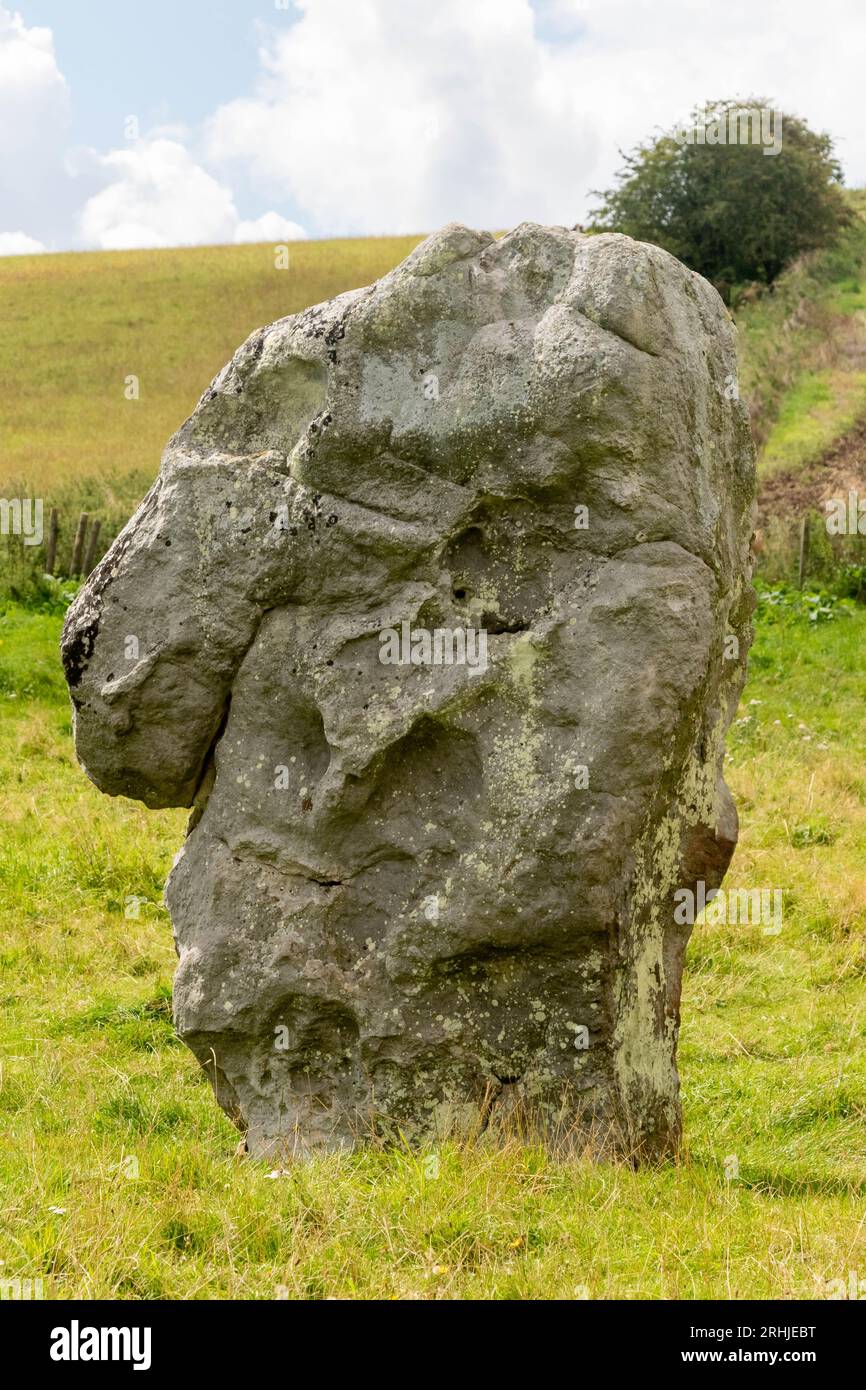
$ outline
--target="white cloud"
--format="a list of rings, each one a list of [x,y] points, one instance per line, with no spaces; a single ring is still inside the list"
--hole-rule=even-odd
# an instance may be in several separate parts
[[[117,150],[70,151],[70,91],[56,58],[51,30],[29,26],[0,0],[0,233],[13,245],[126,247],[299,239],[307,228],[315,235],[423,232],[452,219],[499,229],[527,218],[568,224],[583,219],[595,200],[588,190],[610,186],[626,150],[685,116],[696,103],[712,97],[763,95],[835,135],[851,184],[866,183],[866,131],[859,112],[860,55],[844,36],[859,25],[861,0],[824,0],[818,25],[813,0],[727,0],[722,9],[699,0],[370,0],[294,0],[292,11],[262,30],[259,79],[251,95],[228,98],[198,130],[162,127]],[[239,10],[231,19],[241,37],[246,22]]]
[[[70,113],[68,88],[56,61],[51,30],[26,26],[20,15],[0,5],[0,228],[26,225],[39,236],[50,236],[61,228],[70,210],[70,193],[64,173],[63,162]]]
[[[752,0],[726,0],[722,7],[705,4],[707,0],[666,0],[662,6],[650,0],[555,0],[559,21],[569,9],[581,28],[579,39],[561,46],[558,74],[579,92],[584,116],[597,132],[601,156],[587,183],[591,187],[606,187],[623,164],[618,155],[687,117],[694,107],[709,99],[757,96],[771,100],[776,107],[804,118],[813,129],[830,131],[845,162],[849,185],[866,183],[866,130],[859,111],[862,63],[856,45],[847,44],[842,36],[862,27],[862,0],[823,0],[819,24],[812,0],[763,0],[758,8]]]
[[[300,0],[301,18],[288,29],[269,35],[261,51],[262,74],[256,96],[222,105],[207,125],[206,146],[210,159],[228,174],[243,169],[260,195],[292,199],[318,233],[420,232],[452,217],[483,226],[503,226],[531,215],[539,220],[572,220],[582,175],[595,161],[598,139],[556,51],[536,39],[528,0],[374,0],[315,0]]]
[[[234,239],[235,243],[277,242],[303,240],[307,235],[303,227],[297,223],[286,219],[271,210],[255,220],[241,220],[235,230]]]
[[[0,232],[0,256],[8,256],[30,254],[45,252],[47,248],[43,243],[19,231],[14,233],[6,232]]]
[[[238,220],[231,193],[196,163],[182,145],[171,139],[140,140],[126,149],[112,151],[101,158],[102,167],[113,177],[109,185],[87,201],[80,218],[84,243],[104,249],[156,248],[188,244],[218,243],[231,240]]]
[[[176,140],[157,135],[95,158],[110,179],[108,185],[88,200],[81,214],[80,227],[84,244],[104,249],[161,248],[173,246],[304,238],[304,228],[272,211],[253,221],[240,220],[231,192],[195,161],[186,148]]]
[[[761,94],[837,135],[855,182],[866,180],[866,138],[859,112],[860,60],[855,46],[840,39],[859,19],[860,0],[826,0],[818,25],[812,0],[727,0],[722,9],[699,0],[534,0],[370,0],[296,0],[297,22],[262,39],[260,79],[253,95],[222,104],[206,125],[206,153],[225,178],[247,177],[260,197],[289,199],[315,234],[423,231],[455,217],[478,226],[505,227],[525,218],[566,223],[582,218],[595,201],[589,189],[609,186],[621,164],[620,152],[671,126],[704,99]]]

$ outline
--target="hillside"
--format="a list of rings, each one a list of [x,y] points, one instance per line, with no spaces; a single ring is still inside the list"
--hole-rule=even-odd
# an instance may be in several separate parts
[[[190,412],[205,387],[246,336],[258,326],[381,276],[407,255],[419,237],[297,242],[290,249],[288,269],[277,269],[272,244],[0,258],[0,290],[6,330],[0,341],[0,496],[41,497],[61,512],[58,571],[67,567],[77,513],[84,509],[102,520],[102,545],[107,545],[153,481],[166,440]],[[785,274],[772,292],[736,310],[741,352],[740,388],[751,408],[763,476],[796,471],[818,457],[866,411],[866,223],[861,214],[834,249],[805,258]],[[21,562],[36,564],[38,552],[23,553],[18,544],[4,547],[15,589],[28,589]],[[135,376],[139,396],[129,400],[128,380]],[[854,204],[862,213],[864,194],[855,194]]]
[[[866,189],[848,194],[856,217],[835,246],[802,258],[780,277],[771,291],[752,299],[754,291],[745,287],[735,315],[740,335],[740,388],[750,407],[753,433],[759,448],[759,473],[763,479],[784,472],[793,473],[816,460],[866,413]]]
[[[248,334],[262,324],[376,279],[409,254],[418,237],[293,243],[287,269],[277,269],[272,244],[164,250],[9,257],[0,259],[0,300],[4,307],[4,332],[0,341],[0,495],[44,496],[46,506],[58,505],[66,517],[81,506],[98,512],[113,530],[127,517],[155,476],[165,442],[192,410],[203,390]],[[139,399],[127,399],[124,383],[132,374],[139,379]]]

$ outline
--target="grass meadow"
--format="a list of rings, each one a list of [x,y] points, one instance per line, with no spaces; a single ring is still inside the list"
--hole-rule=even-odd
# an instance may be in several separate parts
[[[0,1279],[41,1279],[45,1298],[706,1299],[826,1297],[830,1281],[866,1275],[866,606],[784,585],[762,588],[748,685],[728,742],[728,778],[740,809],[741,839],[727,883],[783,889],[783,930],[771,935],[758,926],[698,924],[687,957],[680,1056],[687,1138],[680,1161],[636,1172],[624,1165],[555,1160],[539,1148],[479,1141],[422,1152],[374,1149],[278,1171],[244,1157],[193,1056],[173,1037],[170,1010],[174,949],[160,890],[184,832],[184,812],[156,812],[97,793],[74,762],[69,705],[56,650],[69,586],[59,582],[16,598],[14,573],[0,608]],[[235,346],[257,325],[382,274],[415,244],[414,239],[293,245],[289,271],[275,270],[272,246],[0,259],[0,285],[7,327],[0,350],[1,492],[23,489],[66,511],[83,505],[119,525],[151,480],[163,445]],[[858,354],[826,347],[855,341],[863,309],[861,226],[842,249],[794,268],[776,294],[741,309],[744,390],[752,393],[762,447],[800,463],[861,412]],[[140,400],[124,399],[124,378],[140,377]]]
[[[183,833],[184,812],[155,812],[98,794],[75,765],[66,692],[56,664],[59,612],[8,611],[0,625],[0,823],[0,908],[2,1277],[42,1278],[46,1297],[125,1298],[758,1298],[821,1297],[830,1281],[866,1269],[866,800],[865,609],[841,602],[813,621],[808,603],[773,592],[761,606],[750,683],[730,741],[729,775],[744,825],[729,884],[767,884],[784,888],[783,931],[769,936],[758,926],[697,926],[690,948],[684,993],[681,1056],[687,1142],[681,1163],[635,1173],[625,1166],[554,1162],[539,1149],[478,1143],[421,1154],[382,1151],[323,1159],[279,1174],[237,1155],[238,1135],[218,1110],[196,1061],[174,1038],[169,1013],[174,948],[160,889]]]
[[[6,330],[0,350],[4,408],[3,481],[19,477],[50,500],[55,492],[90,481],[96,490],[112,488],[125,501],[152,482],[166,440],[191,411],[207,384],[251,331],[266,323],[380,277],[406,256],[420,237],[298,242],[289,247],[288,266],[277,269],[275,248],[267,244],[103,253],[77,253],[0,258],[0,281]],[[123,385],[130,374],[139,378],[140,399],[127,399]]]

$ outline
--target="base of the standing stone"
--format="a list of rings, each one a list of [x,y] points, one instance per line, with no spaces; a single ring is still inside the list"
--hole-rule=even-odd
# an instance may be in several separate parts
[[[682,1128],[676,1073],[669,1072],[665,1094],[645,1096],[641,1114],[629,1110],[622,1096],[596,1087],[580,1088],[570,1081],[544,1085],[515,1078],[490,1078],[465,1092],[456,1087],[427,1101],[424,1114],[382,1104],[373,1094],[355,1104],[324,1095],[320,1088],[304,1093],[298,1085],[275,1106],[273,1093],[255,1099],[248,1094],[249,1067],[240,1073],[229,1064],[235,1083],[216,1059],[227,1052],[218,1041],[184,1038],[198,1057],[223,1110],[243,1135],[247,1156],[277,1163],[303,1162],[319,1156],[368,1148],[408,1147],[426,1152],[444,1143],[541,1146],[559,1160],[624,1161],[638,1166],[677,1156]],[[242,1107],[237,1091],[247,1093]]]

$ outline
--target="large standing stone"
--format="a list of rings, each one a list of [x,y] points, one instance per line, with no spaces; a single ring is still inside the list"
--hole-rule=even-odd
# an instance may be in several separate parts
[[[680,1124],[675,1054],[686,925],[674,919],[675,890],[720,884],[736,839],[736,813],[722,777],[723,739],[742,685],[752,603],[748,580],[754,465],[746,411],[736,397],[734,329],[714,289],[662,250],[616,235],[590,236],[525,224],[500,240],[451,224],[380,281],[254,332],[214,382],[166,450],[159,479],[71,608],[62,643],[81,761],[99,788],[156,806],[193,806],[189,832],[166,889],[178,945],[175,1022],[255,1153],[343,1146],[376,1129],[419,1137],[524,1105],[549,1132],[652,1155],[675,1145]],[[471,635],[465,661],[431,665],[433,629]],[[420,664],[386,662],[403,650]]]

